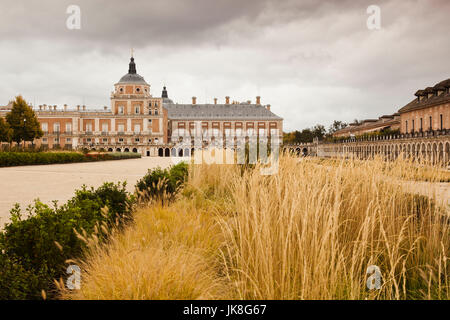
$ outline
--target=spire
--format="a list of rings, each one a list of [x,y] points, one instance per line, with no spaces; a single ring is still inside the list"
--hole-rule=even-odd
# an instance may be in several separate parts
[[[164,86],[162,92],[162,96],[160,97],[164,98],[168,98],[168,93],[166,89],[166,86]]]
[[[136,66],[134,62],[134,57],[131,57],[129,65],[129,68],[128,73],[131,74],[136,74]]]

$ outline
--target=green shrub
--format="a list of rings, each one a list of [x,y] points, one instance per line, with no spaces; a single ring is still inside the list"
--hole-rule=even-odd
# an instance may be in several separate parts
[[[161,169],[159,166],[155,169],[149,170],[147,174],[142,179],[137,182],[136,187],[139,192],[138,194],[139,200],[146,201],[150,199],[156,199],[163,200],[167,198],[172,199],[176,193],[180,185],[184,182],[188,175],[188,164],[182,162],[168,169]]]
[[[0,152],[0,167],[28,165],[34,165],[70,163],[90,161],[120,160],[125,159],[139,158],[142,156],[138,153],[87,153],[85,154],[77,152],[30,152]]]
[[[77,190],[75,196],[63,206],[52,208],[36,200],[34,205],[27,207],[28,217],[23,219],[18,204],[11,212],[11,222],[6,224],[0,235],[0,268],[0,299],[35,299],[40,298],[42,289],[51,298],[55,291],[53,280],[65,276],[66,260],[80,257],[86,244],[76,233],[88,236],[95,234],[101,241],[107,238],[107,231],[114,225],[121,225],[131,219],[131,211],[134,198],[125,190],[125,183],[120,184],[106,183],[97,189],[87,189],[84,185],[81,190]]]

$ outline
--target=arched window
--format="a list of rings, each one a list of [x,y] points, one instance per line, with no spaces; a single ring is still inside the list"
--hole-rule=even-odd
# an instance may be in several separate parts
[[[154,115],[158,115],[158,109],[155,109],[154,111]]]

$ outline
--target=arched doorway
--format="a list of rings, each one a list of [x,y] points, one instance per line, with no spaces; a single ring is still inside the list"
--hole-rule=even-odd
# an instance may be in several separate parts
[[[118,148],[117,147],[116,152],[121,152],[121,150],[122,149]]]
[[[138,152],[137,148],[133,148],[132,151],[133,153],[137,153]]]
[[[164,156],[166,157],[169,157],[170,155],[170,149],[169,148],[165,148],[164,154],[165,152]]]
[[[158,151],[158,155],[159,157],[163,157],[164,156],[164,152],[163,148],[159,148]]]
[[[129,152],[129,148],[125,148],[124,151],[125,152]]]
[[[178,151],[178,155],[179,157],[183,157],[183,150],[181,147]]]
[[[146,152],[146,156],[149,157],[150,156],[150,152],[148,149]]]

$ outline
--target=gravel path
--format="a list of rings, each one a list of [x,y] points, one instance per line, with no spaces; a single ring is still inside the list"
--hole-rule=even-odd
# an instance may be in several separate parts
[[[146,174],[147,170],[159,166],[163,168],[173,164],[172,158],[146,157],[139,159],[135,159],[82,163],[27,166],[0,168],[0,230],[9,217],[9,210],[18,202],[23,210],[38,197],[43,202],[51,205],[53,200],[58,200],[59,204],[63,204],[74,195],[74,190],[79,188],[83,185],[98,187],[105,182],[110,182],[127,181],[127,190],[133,191],[135,183]]]

